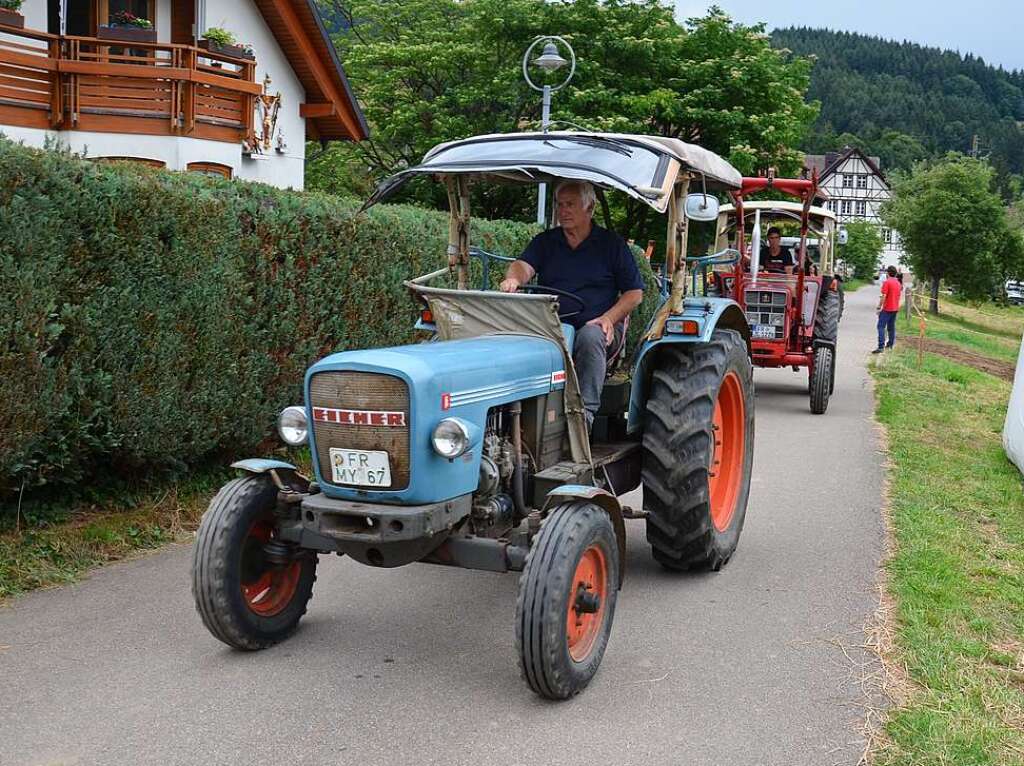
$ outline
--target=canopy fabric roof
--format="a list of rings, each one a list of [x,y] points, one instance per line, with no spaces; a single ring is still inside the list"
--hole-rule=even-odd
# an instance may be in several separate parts
[[[728,162],[712,152],[676,139],[624,134],[608,134],[577,131],[552,131],[547,133],[489,134],[440,144],[429,151],[420,165],[400,172],[383,181],[363,208],[385,199],[414,175],[465,175],[502,183],[540,184],[565,179],[589,181],[604,188],[616,189],[663,213],[667,207],[671,189],[682,172],[701,174],[708,189],[740,189],[743,177]]]

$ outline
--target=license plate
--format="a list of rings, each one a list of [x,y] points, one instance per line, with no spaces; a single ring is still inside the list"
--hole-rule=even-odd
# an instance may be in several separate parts
[[[755,324],[752,328],[752,337],[758,339],[775,339],[775,327],[771,325]]]
[[[332,472],[332,483],[385,488],[391,486],[391,476],[388,452],[382,451],[369,451],[338,448],[330,448],[329,452]]]

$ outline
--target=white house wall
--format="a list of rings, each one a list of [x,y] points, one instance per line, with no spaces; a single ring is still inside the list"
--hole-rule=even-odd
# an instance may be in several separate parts
[[[286,146],[282,154],[273,148],[260,160],[244,159],[238,176],[279,186],[301,189],[303,185],[305,141],[305,121],[299,114],[299,105],[305,101],[304,90],[259,10],[250,2],[238,2],[234,0],[205,0],[203,27],[199,30],[200,34],[208,27],[222,27],[233,33],[239,43],[251,44],[256,52],[256,80],[261,84],[268,73],[272,80],[270,90],[272,94],[280,92],[282,97],[275,136],[283,134]]]
[[[281,101],[272,148],[255,159],[244,156],[240,144],[174,136],[154,136],[134,134],[100,133],[73,130],[53,131],[0,125],[0,133],[30,146],[42,148],[50,141],[91,158],[114,156],[160,160],[171,170],[186,170],[190,162],[209,162],[229,166],[236,178],[262,182],[282,188],[303,189],[304,183],[305,122],[299,114],[299,107],[305,100],[305,92],[259,10],[250,1],[224,0],[203,0],[197,24],[199,37],[207,27],[222,27],[233,33],[239,42],[252,45],[256,54],[256,81],[261,84],[268,73],[271,77],[270,94],[281,93]],[[21,8],[28,28],[45,31],[47,27],[47,0],[27,0]],[[170,42],[170,0],[157,0],[156,23],[159,42]],[[284,136],[283,150],[277,151],[278,135]]]
[[[19,12],[25,17],[25,27],[40,31],[47,31],[48,27],[48,19],[47,0],[25,0]]]
[[[886,182],[876,174],[864,160],[855,154],[841,163],[820,185],[830,195],[826,206],[836,214],[838,220],[841,224],[856,221],[866,221],[877,225],[884,240],[886,230],[880,214],[881,205],[891,197],[891,192]],[[902,269],[903,252],[897,232],[889,230],[890,242],[884,244],[880,262],[882,268],[892,265]],[[852,176],[853,186],[843,186],[843,175]],[[866,188],[858,188],[856,179],[866,177]],[[858,203],[863,203],[864,215],[858,213]]]

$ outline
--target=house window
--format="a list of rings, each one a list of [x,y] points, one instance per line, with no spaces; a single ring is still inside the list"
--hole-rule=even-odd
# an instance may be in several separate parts
[[[866,201],[858,200],[856,203],[856,215],[862,217],[866,216]]]
[[[868,176],[865,174],[861,174],[856,177],[856,189],[868,189]]]
[[[854,174],[842,174],[842,188],[854,188]]]
[[[885,244],[892,244],[892,230],[886,227],[882,227],[882,237]]]
[[[843,200],[841,203],[841,215],[849,215],[851,211],[851,200]]]
[[[138,17],[144,18],[152,22],[155,29],[156,25],[156,0],[100,0],[99,7],[99,23],[105,25],[109,24],[111,16],[117,13],[126,12]]]
[[[125,162],[141,164],[156,169],[164,169],[166,165],[165,161],[150,158],[146,158],[125,156],[109,156],[93,158],[95,161],[108,163],[113,162]]]
[[[187,171],[193,172],[213,177],[231,179],[233,175],[233,171],[230,166],[218,163],[208,162],[192,162],[187,165]]]

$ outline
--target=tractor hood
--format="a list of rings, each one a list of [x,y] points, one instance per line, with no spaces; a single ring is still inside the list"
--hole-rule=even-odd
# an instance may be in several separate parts
[[[493,335],[467,339],[431,342],[392,348],[341,352],[322,359],[308,370],[305,382],[305,396],[310,428],[310,445],[317,477],[325,494],[339,498],[372,502],[411,504],[438,502],[471,492],[477,487],[480,456],[479,439],[466,454],[451,462],[434,452],[430,437],[442,418],[457,417],[474,427],[482,436],[489,408],[563,388],[567,377],[559,344],[546,338],[520,335]],[[392,484],[385,490],[333,482],[330,448],[352,449],[388,452]]]

